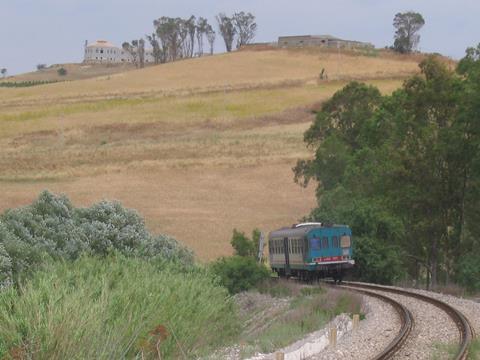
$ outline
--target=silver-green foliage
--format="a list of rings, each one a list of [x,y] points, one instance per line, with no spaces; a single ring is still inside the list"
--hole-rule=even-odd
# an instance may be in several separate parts
[[[10,279],[17,283],[47,258],[73,260],[85,253],[93,255],[105,256],[113,252],[119,252],[125,255],[179,262],[185,265],[193,263],[193,253],[179,244],[175,239],[162,235],[157,236],[149,233],[142,218],[136,211],[125,208],[118,202],[103,201],[88,208],[75,208],[66,196],[57,196],[45,190],[31,205],[6,211],[0,218],[0,249],[1,262],[9,265],[0,266],[0,278]]]
[[[12,283],[12,265],[10,257],[1,243],[0,246],[0,290],[10,286]]]

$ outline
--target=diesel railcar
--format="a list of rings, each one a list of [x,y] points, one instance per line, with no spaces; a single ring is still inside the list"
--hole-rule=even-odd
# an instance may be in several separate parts
[[[269,259],[272,270],[282,277],[297,277],[303,280],[312,280],[331,276],[335,281],[341,281],[346,271],[354,266],[352,255],[352,231],[347,225],[333,225],[318,223],[302,223],[272,231],[269,235]]]

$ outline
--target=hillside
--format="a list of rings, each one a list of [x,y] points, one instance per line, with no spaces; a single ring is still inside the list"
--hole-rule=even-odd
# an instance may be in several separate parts
[[[102,76],[106,76],[135,69],[134,65],[124,64],[113,65],[97,64],[80,64],[73,63],[69,64],[58,64],[49,66],[44,69],[8,77],[4,79],[0,79],[0,82],[4,81],[7,82],[31,82],[48,81],[52,82],[59,81],[69,81],[87,79]],[[63,76],[58,75],[58,71],[61,67],[67,70],[67,74]]]
[[[75,203],[87,205],[104,198],[121,200],[126,206],[138,209],[147,219],[147,225],[155,232],[169,233],[195,250],[201,259],[209,259],[230,253],[229,241],[233,227],[249,232],[255,227],[268,231],[279,226],[290,224],[308,213],[315,204],[314,188],[304,189],[293,183],[292,167],[298,158],[310,156],[302,141],[303,133],[313,118],[311,110],[350,80],[362,80],[374,84],[387,93],[397,88],[405,77],[417,72],[417,60],[409,58],[277,50],[273,51],[245,51],[183,61],[89,79],[17,89],[0,88],[0,146],[3,150],[0,154],[0,211],[31,202],[43,188],[66,193]],[[328,80],[318,80],[322,68],[327,72]]]

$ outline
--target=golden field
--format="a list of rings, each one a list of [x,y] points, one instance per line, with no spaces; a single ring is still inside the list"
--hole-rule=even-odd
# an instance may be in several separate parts
[[[233,227],[248,232],[257,227],[265,231],[295,222],[315,206],[314,187],[303,189],[294,183],[291,169],[298,158],[312,156],[302,142],[303,133],[313,119],[312,110],[350,80],[358,79],[375,85],[387,93],[398,87],[404,78],[416,72],[418,67],[416,59],[390,56],[364,56],[340,53],[271,50],[267,51],[246,51],[188,60],[84,80],[15,89],[0,88],[0,211],[29,203],[45,188],[66,194],[78,205],[87,205],[102,199],[116,199],[143,214],[152,231],[171,234],[194,250],[202,261],[231,253],[229,242]],[[326,70],[328,81],[317,79],[322,68]]]

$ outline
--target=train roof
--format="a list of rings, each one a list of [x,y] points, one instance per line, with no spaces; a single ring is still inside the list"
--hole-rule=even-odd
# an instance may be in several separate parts
[[[336,224],[311,223],[310,223],[303,223],[299,224],[295,224],[291,227],[285,227],[272,231],[269,236],[270,238],[274,237],[297,236],[301,236],[305,235],[312,230],[318,228],[325,228],[348,227],[348,225]]]

